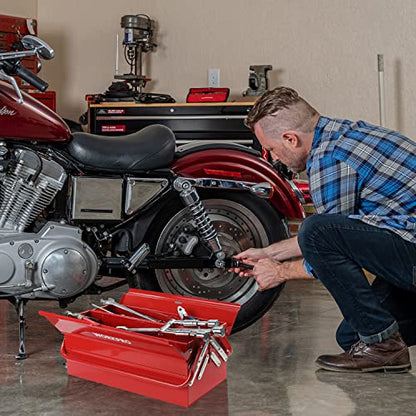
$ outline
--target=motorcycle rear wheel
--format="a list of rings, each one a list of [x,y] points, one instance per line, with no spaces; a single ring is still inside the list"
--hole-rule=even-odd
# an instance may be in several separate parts
[[[252,278],[242,278],[232,272],[216,269],[161,269],[150,271],[142,271],[140,277],[140,289],[150,290],[181,295],[200,297],[215,300],[238,303],[241,307],[232,331],[237,332],[249,326],[263,316],[270,308],[278,297],[284,285],[282,285],[259,293],[256,281]],[[201,199],[210,218],[219,235],[220,241],[227,256],[232,256],[251,247],[263,247],[289,237],[285,219],[266,201],[247,193],[216,192],[208,195],[201,195]],[[149,229],[147,241],[156,254],[164,253],[168,250],[169,244],[173,244],[183,232],[192,222],[188,209],[179,202],[172,204],[167,211],[163,211]]]

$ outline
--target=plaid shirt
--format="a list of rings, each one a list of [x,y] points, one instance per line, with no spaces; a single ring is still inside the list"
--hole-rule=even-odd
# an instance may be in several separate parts
[[[345,120],[320,117],[316,128],[311,151],[307,164],[307,168],[311,196],[317,213],[334,213],[347,215],[351,218],[358,219],[368,224],[393,231],[406,240],[416,243],[416,143],[396,132],[361,121],[354,122]]]

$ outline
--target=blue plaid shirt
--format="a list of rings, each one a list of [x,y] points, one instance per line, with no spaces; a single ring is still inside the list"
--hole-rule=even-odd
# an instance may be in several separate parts
[[[361,121],[354,122],[347,120],[320,117],[316,128],[311,151],[307,164],[307,170],[311,196],[317,213],[332,213],[343,214],[374,226],[391,230],[410,242],[416,243],[416,143],[396,132]]]

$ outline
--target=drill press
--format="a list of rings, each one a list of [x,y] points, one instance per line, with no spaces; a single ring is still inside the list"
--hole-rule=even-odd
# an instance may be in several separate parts
[[[130,68],[130,73],[121,75],[116,74],[114,78],[126,81],[132,85],[132,91],[141,93],[146,84],[149,79],[143,74],[143,53],[154,51],[157,45],[153,40],[155,23],[149,16],[142,14],[137,15],[126,15],[121,18],[121,26],[124,30],[124,37],[123,41],[124,49],[124,57]]]
[[[169,95],[165,94],[143,93],[144,88],[149,80],[143,73],[143,54],[155,50],[158,45],[154,42],[155,30],[155,21],[145,14],[138,14],[136,15],[126,15],[121,17],[121,26],[124,31],[124,37],[123,42],[125,59],[130,68],[130,72],[125,74],[118,74],[117,67],[114,79],[123,81],[113,82],[106,92],[105,97],[110,99],[125,100],[133,100],[145,103],[158,102],[165,102],[170,103],[176,101]]]

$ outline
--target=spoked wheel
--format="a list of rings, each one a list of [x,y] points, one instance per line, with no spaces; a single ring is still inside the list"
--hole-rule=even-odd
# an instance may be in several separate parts
[[[159,269],[143,273],[140,280],[140,288],[181,295],[199,297],[241,304],[241,308],[236,320],[233,331],[238,331],[248,326],[265,314],[279,295],[283,285],[263,292],[258,292],[257,282],[252,278],[242,278],[232,272],[215,268],[205,269]],[[228,257],[252,247],[264,247],[272,243],[288,237],[287,229],[284,221],[276,210],[267,202],[247,193],[217,193],[202,199],[204,206],[217,232],[224,251]],[[172,252],[182,256],[185,254],[198,255],[198,251],[202,249],[201,243],[188,209],[179,203],[163,214],[163,218],[158,217],[157,223],[150,231],[149,235],[154,237],[150,243],[157,254]]]

